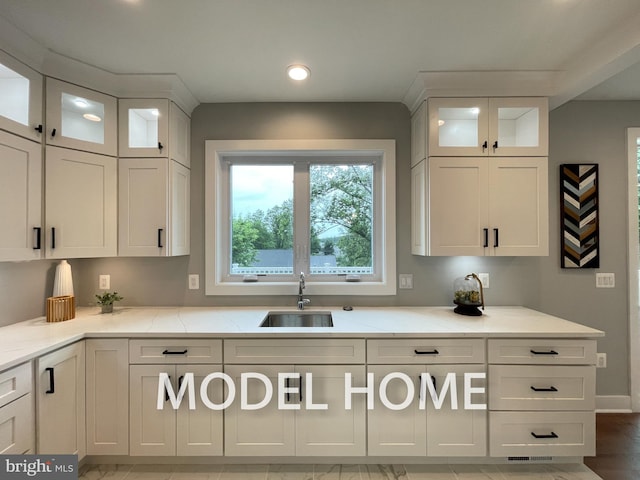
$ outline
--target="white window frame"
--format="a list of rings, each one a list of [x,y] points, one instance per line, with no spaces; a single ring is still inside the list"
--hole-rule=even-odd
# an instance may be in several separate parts
[[[374,222],[374,255],[376,270],[376,278],[357,281],[346,281],[346,277],[333,277],[329,280],[321,275],[310,275],[306,272],[307,278],[305,294],[312,295],[396,295],[396,233],[395,210],[395,140],[209,140],[205,141],[205,295],[291,295],[297,292],[297,275],[286,281],[271,276],[259,277],[257,282],[246,282],[235,276],[227,275],[228,262],[223,259],[228,256],[230,231],[229,220],[230,204],[228,167],[226,158],[253,157],[298,156],[326,158],[326,163],[331,163],[330,157],[338,157],[342,161],[347,157],[353,157],[355,162],[364,156],[379,158],[374,169],[374,181],[377,185],[375,203],[380,206]]]

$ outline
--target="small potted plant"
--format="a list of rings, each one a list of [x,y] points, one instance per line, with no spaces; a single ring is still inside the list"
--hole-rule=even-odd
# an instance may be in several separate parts
[[[114,291],[115,292],[106,292],[102,294],[97,294],[95,295],[97,299],[97,304],[101,306],[102,313],[113,313],[113,302],[119,301],[123,299],[118,293]]]

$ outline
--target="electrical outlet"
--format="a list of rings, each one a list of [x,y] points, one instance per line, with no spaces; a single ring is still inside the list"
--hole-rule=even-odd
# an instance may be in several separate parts
[[[188,279],[188,283],[190,291],[191,290],[198,290],[199,288],[199,274],[189,274]]]
[[[597,368],[606,368],[607,364],[607,354],[605,353],[597,353],[597,365],[596,363]]]
[[[107,290],[110,289],[110,275],[99,275],[99,289],[103,290]]]
[[[413,289],[413,275],[411,274],[399,274],[399,288],[402,289]]]
[[[482,284],[483,288],[489,288],[490,284],[490,282],[489,273],[479,273],[478,276]]]

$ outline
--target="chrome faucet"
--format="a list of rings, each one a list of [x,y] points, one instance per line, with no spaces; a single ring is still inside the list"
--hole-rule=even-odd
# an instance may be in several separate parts
[[[307,298],[303,298],[303,291],[305,288],[305,281],[304,272],[300,273],[299,281],[299,285],[297,305],[297,309],[300,310],[304,310],[305,305],[309,304],[311,300]]]

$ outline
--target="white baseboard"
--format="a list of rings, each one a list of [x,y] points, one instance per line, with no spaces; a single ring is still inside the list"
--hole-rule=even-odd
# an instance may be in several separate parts
[[[628,413],[632,412],[631,401],[631,397],[627,395],[610,395],[608,396],[602,395],[600,396],[596,396],[596,412],[601,413]]]

